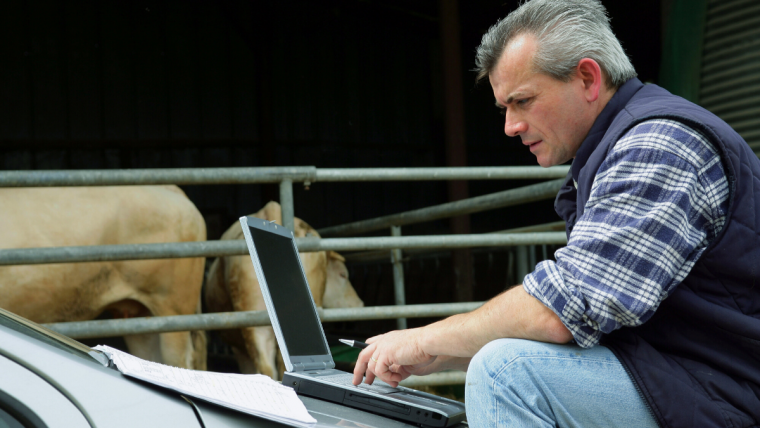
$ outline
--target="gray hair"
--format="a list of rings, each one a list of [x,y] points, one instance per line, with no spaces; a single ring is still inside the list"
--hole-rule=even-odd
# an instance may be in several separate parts
[[[477,81],[485,78],[493,71],[508,43],[515,37],[522,34],[530,34],[536,38],[538,47],[533,58],[533,66],[535,71],[565,82],[569,81],[574,75],[579,61],[584,58],[594,59],[600,66],[606,79],[606,87],[617,88],[626,81],[636,76],[636,72],[618,40],[612,31],[606,10],[599,0],[532,0],[523,3],[505,18],[500,20],[488,30],[476,52],[476,63]]]

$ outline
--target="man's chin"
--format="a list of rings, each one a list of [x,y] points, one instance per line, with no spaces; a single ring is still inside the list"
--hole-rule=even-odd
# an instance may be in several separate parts
[[[538,156],[537,157],[537,161],[539,165],[540,166],[546,168],[553,166],[557,165],[556,164],[551,162],[551,160],[547,159],[543,159],[542,157]]]
[[[567,161],[560,159],[542,156],[540,155],[536,155],[537,161],[537,162],[541,167],[546,168],[563,164]]]

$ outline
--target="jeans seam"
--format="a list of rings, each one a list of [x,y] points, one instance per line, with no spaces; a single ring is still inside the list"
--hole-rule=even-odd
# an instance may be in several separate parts
[[[583,386],[583,381],[588,377],[594,378],[596,372],[610,374],[609,382],[605,377],[590,379],[601,391],[605,388],[616,388],[620,383],[620,389],[612,389],[615,403],[627,403],[631,400],[641,400],[640,394],[634,398],[623,381],[632,381],[628,375],[619,376],[624,370],[622,363],[603,346],[597,351],[572,347],[558,347],[551,344],[524,343],[520,340],[509,340],[485,349],[476,362],[479,371],[473,373],[482,379],[482,406],[474,402],[471,410],[477,411],[477,420],[488,426],[519,426],[519,422],[551,426],[553,420],[584,424],[571,421],[592,421],[597,413],[580,410],[575,412],[574,408],[583,409],[587,399],[599,403],[597,393],[577,395],[572,391]],[[637,402],[632,404],[630,411],[621,406],[618,413],[632,421],[645,421]],[[618,415],[615,411],[596,405],[605,417]],[[566,375],[569,383],[561,382]],[[571,384],[576,386],[562,387]]]
[[[495,373],[492,379],[496,379],[510,366],[518,359],[527,358],[537,359],[537,357],[544,359],[555,359],[576,360],[572,357],[556,356],[549,356],[538,354],[535,355],[520,355],[516,356],[508,361],[497,373]],[[592,359],[585,357],[582,361],[591,361],[600,363],[605,364],[615,363],[616,362],[620,365],[620,361],[614,361],[607,359]]]
[[[496,386],[497,382],[496,381],[496,377],[489,376],[490,378],[492,392],[490,395],[489,400],[491,401],[490,406],[495,409],[495,421],[497,424],[500,419],[500,414],[501,406],[498,405],[498,400],[496,400],[497,395]]]
[[[523,355],[518,355],[509,360],[501,369],[492,376],[489,375],[492,393],[491,394],[490,400],[492,400],[491,407],[495,409],[495,418],[497,422],[501,420],[500,415],[501,406],[498,406],[495,398],[497,394],[497,390],[496,386],[498,380],[505,371],[515,362],[519,359],[526,358],[539,359],[537,358],[555,360],[559,359],[566,360],[576,360],[577,358],[565,356],[549,356],[541,354],[530,354],[532,355],[522,354]],[[609,359],[591,359],[587,357],[581,359],[585,362],[591,361],[607,365],[614,365],[614,363],[620,364],[620,361],[613,361]]]

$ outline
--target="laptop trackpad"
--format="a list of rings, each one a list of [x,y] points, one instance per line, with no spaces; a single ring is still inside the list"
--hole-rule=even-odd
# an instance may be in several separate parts
[[[398,392],[402,391],[400,389],[391,387],[392,386],[378,385],[374,384],[372,385],[368,385],[362,382],[357,388],[366,390],[381,394],[389,394]]]

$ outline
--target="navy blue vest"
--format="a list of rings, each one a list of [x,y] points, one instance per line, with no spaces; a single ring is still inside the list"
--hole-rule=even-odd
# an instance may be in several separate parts
[[[597,119],[576,155],[566,182],[555,201],[555,209],[566,222],[568,237],[577,218],[582,215],[597,171],[613,146],[627,131],[640,122],[654,118],[666,118],[679,121],[704,133],[719,151],[728,177],[730,189],[729,209],[725,227],[706,250],[686,278],[660,306],[651,319],[639,327],[622,328],[604,336],[601,343],[610,348],[626,368],[662,427],[760,427],[760,161],[742,138],[723,121],[708,111],[655,85],[644,85],[636,78],[621,86]]]

